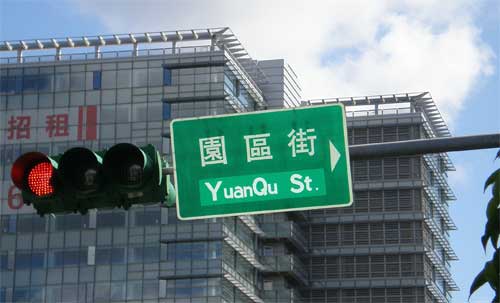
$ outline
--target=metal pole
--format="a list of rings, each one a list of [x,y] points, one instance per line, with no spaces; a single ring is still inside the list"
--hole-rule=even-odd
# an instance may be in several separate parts
[[[417,155],[431,153],[435,153],[470,150],[496,148],[500,147],[500,133],[490,134],[468,136],[456,137],[436,138],[412,140],[404,141],[381,143],[357,145],[352,145],[349,147],[350,159],[366,159],[393,156],[398,156]]]
[[[163,168],[163,175],[172,175],[174,174],[174,170],[173,167],[166,167],[168,168]]]
[[[467,136],[423,139],[403,141],[357,145],[353,145],[349,146],[350,159],[355,160],[359,160],[384,157],[397,156],[419,155],[423,154],[470,150],[494,148],[500,148],[500,133],[495,134],[488,134]],[[163,174],[174,174],[174,167],[163,168]]]

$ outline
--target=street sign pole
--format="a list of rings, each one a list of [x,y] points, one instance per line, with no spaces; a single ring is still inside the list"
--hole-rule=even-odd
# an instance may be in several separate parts
[[[179,219],[192,219],[289,211],[346,206],[351,205],[353,196],[350,173],[345,112],[342,104],[330,105],[207,117],[174,120],[171,124],[172,151],[177,194],[177,210]]]

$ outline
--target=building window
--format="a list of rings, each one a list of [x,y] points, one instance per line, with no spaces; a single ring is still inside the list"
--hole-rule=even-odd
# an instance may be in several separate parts
[[[101,89],[102,79],[102,72],[100,71],[94,71],[93,74],[93,89],[95,90],[97,90]]]
[[[159,285],[158,280],[147,280],[143,281],[143,299],[154,299],[158,297],[159,291]]]
[[[70,76],[70,87],[72,91],[84,90],[85,88],[85,73],[71,73]]]
[[[5,233],[15,233],[16,231],[16,215],[6,215],[1,217],[1,224],[2,232]]]
[[[197,260],[216,259],[220,257],[222,253],[222,244],[219,242],[197,242],[193,243],[169,243],[167,246],[167,256],[166,256],[168,260]]]
[[[271,246],[264,246],[263,249],[263,255],[266,256],[273,256],[274,252],[273,251],[273,247]]]
[[[45,266],[45,253],[43,252],[35,252],[35,250],[32,254],[31,259],[31,268],[44,268]]]
[[[94,295],[94,299],[99,302],[102,302],[109,301],[110,291],[110,284],[108,283],[97,283],[95,284]]]
[[[18,218],[18,232],[45,232],[45,227],[46,223],[45,218],[41,217],[37,215],[20,215]]]
[[[124,300],[126,296],[125,297],[126,293],[125,282],[113,282],[115,283],[111,283],[111,291],[110,296],[111,294],[111,300]]]
[[[142,281],[129,281],[128,280],[126,289],[127,293],[127,300],[140,300],[142,297]]]
[[[16,269],[26,269],[31,267],[31,253],[29,252],[25,252],[21,253],[17,252],[15,258],[15,265]]]
[[[114,264],[121,264],[125,263],[125,249],[122,247],[116,247],[112,248],[97,248],[95,252],[95,264],[97,265]]]
[[[148,84],[147,80],[148,76],[148,70],[146,69],[136,69],[134,70],[133,71],[133,87],[146,87]]]
[[[36,91],[38,86],[38,75],[25,75],[23,81],[23,91]]]
[[[0,270],[7,270],[8,268],[8,253],[6,252],[2,252],[0,255]]]
[[[147,246],[145,247],[129,247],[128,262],[133,263],[137,262],[142,263],[151,263],[158,262],[159,258],[160,248],[159,246]]]
[[[17,287],[13,290],[13,294],[12,296],[13,302],[29,302],[31,301],[30,290],[29,292],[29,287]]]
[[[166,86],[171,86],[172,84],[172,73],[170,69],[166,68],[164,68],[163,71],[163,85]]]
[[[235,79],[234,82],[234,88],[235,96],[238,97],[240,96],[240,81],[239,79]]]
[[[19,76],[15,77],[1,77],[0,82],[0,92],[3,93],[8,93],[10,94],[15,93],[20,93],[22,90],[23,79]]]
[[[167,299],[178,298],[176,299],[185,298],[198,298],[208,296],[217,296],[221,295],[220,282],[220,278],[210,278],[206,279],[182,279],[170,280],[166,282],[166,289],[160,289],[160,293],[165,293]],[[165,286],[160,286],[161,288],[165,287]]]
[[[264,280],[263,285],[264,290],[273,290],[273,281],[271,280]]]
[[[55,221],[55,228],[57,231],[66,230],[77,230],[81,229],[88,228],[89,224],[89,215],[73,214],[64,214],[66,215],[62,215],[56,216]]]
[[[169,120],[171,117],[171,104],[166,102],[164,102],[163,105],[163,120]]]
[[[98,213],[97,216],[97,226],[100,227],[121,227],[125,226],[125,213],[121,212],[122,213]]]
[[[160,224],[160,217],[161,213],[159,209],[155,208],[156,209],[146,209],[140,210],[135,213],[135,225],[137,226],[156,225]]]

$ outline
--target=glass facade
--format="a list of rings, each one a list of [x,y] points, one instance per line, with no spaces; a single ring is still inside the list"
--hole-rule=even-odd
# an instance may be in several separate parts
[[[385,158],[351,163],[356,202],[348,208],[188,221],[178,221],[175,208],[164,208],[157,204],[133,207],[129,210],[94,210],[85,215],[73,214],[38,217],[31,207],[23,204],[19,192],[10,182],[10,171],[13,161],[22,153],[34,150],[57,155],[77,145],[100,151],[122,141],[140,145],[154,144],[166,159],[170,160],[169,122],[177,118],[236,113],[267,109],[299,106],[300,90],[295,73],[283,60],[254,61],[229,45],[234,37],[225,30],[219,34],[191,31],[166,34],[169,47],[159,49],[117,51],[91,54],[30,58],[26,56],[4,61],[0,69],[0,302],[323,302],[450,302],[449,292],[454,286],[448,271],[449,261],[456,257],[448,243],[448,230],[454,228],[446,207],[453,195],[446,182],[446,171],[451,167],[445,155]],[[350,145],[403,140],[437,135],[419,103],[422,96],[407,96],[408,109],[356,109],[369,99],[372,105],[383,98],[368,97],[357,100],[332,100],[347,104]],[[206,39],[208,46],[189,46],[190,41]],[[384,98],[384,102],[398,104],[401,100]],[[150,39],[161,39],[159,34]]]

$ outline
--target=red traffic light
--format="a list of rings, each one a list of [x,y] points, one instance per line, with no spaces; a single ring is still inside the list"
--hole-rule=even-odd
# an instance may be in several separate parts
[[[54,184],[53,186],[55,170],[50,158],[43,154],[38,152],[31,152],[23,155],[14,162],[11,172],[12,181],[19,189],[23,191],[27,190],[37,196],[41,197],[50,195],[54,193]]]
[[[35,195],[40,196],[46,196],[51,194],[54,192],[54,188],[52,184],[52,178],[54,171],[53,166],[48,162],[42,162],[37,164],[29,171],[28,176],[28,187]]]

